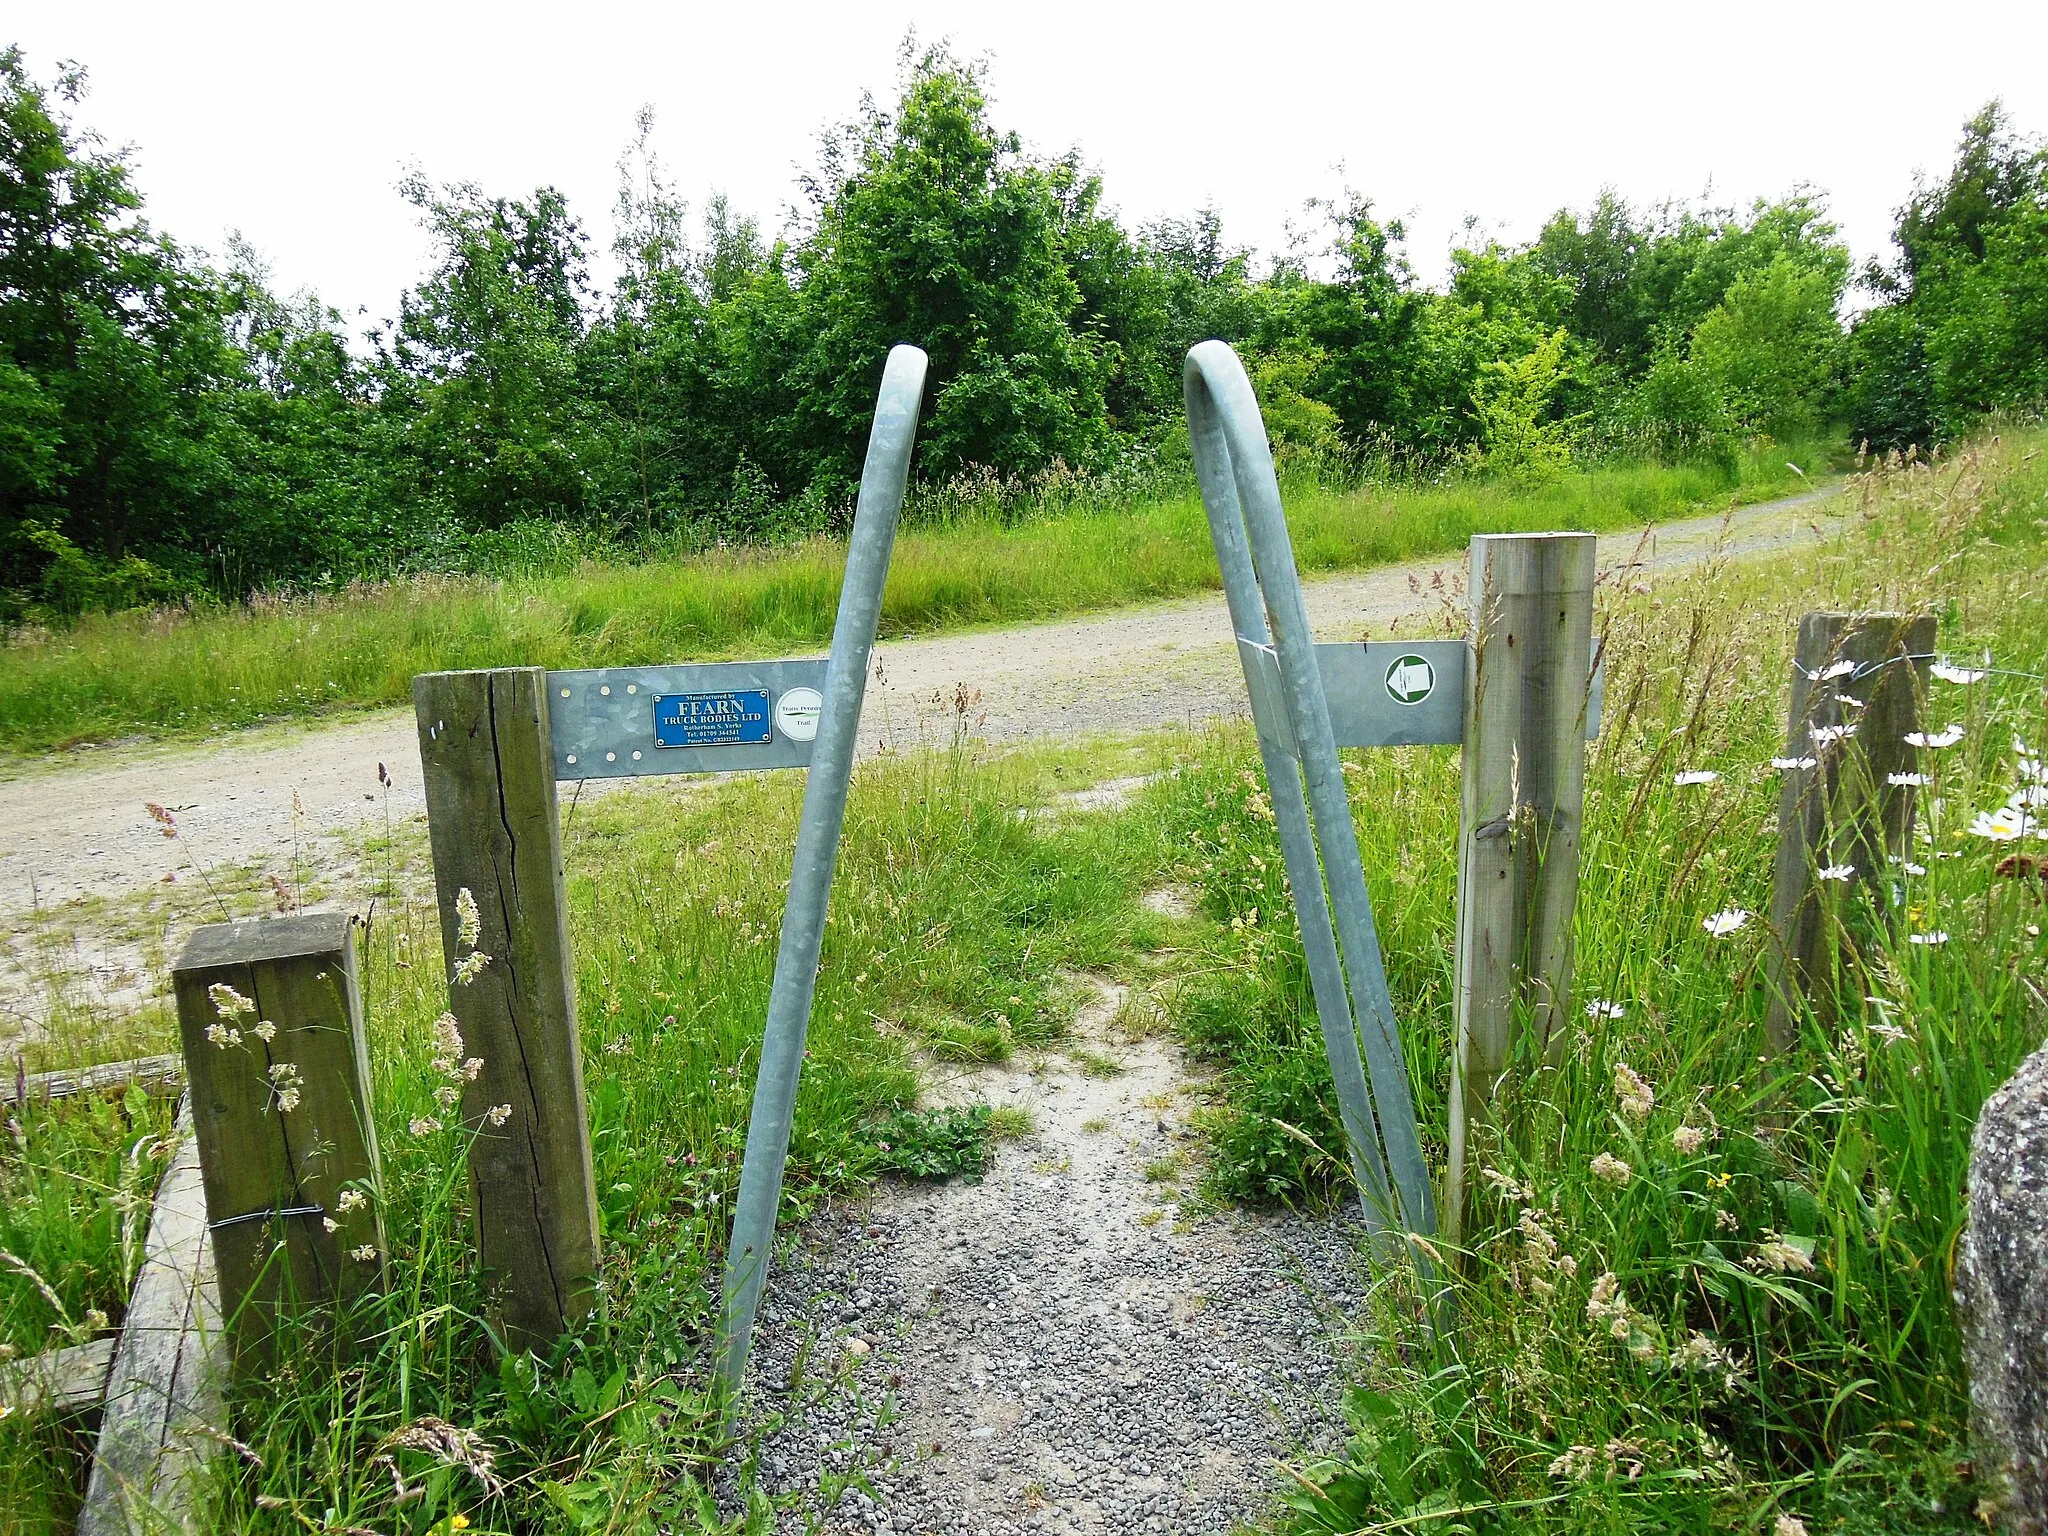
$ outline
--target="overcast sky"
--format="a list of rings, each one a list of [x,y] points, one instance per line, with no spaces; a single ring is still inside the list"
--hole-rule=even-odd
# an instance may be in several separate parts
[[[853,113],[863,89],[889,99],[905,30],[991,60],[996,119],[1043,152],[1078,146],[1104,176],[1108,202],[1133,224],[1215,202],[1232,240],[1276,250],[1309,197],[1352,185],[1409,225],[1416,268],[1435,279],[1468,214],[1505,240],[1528,239],[1558,205],[1584,206],[1604,184],[1639,202],[1700,196],[1741,203],[1807,183],[1824,190],[1859,258],[1879,253],[1915,170],[1943,170],[1964,117],[2000,95],[2023,130],[2048,131],[2048,5],[2039,0],[1839,4],[1745,0],[1468,0],[1463,4],[1128,5],[1041,0],[999,6],[864,0],[774,5],[360,3],[344,6],[36,0],[0,25],[45,80],[61,58],[86,64],[92,85],[79,117],[132,147],[152,219],[184,241],[217,251],[236,228],[265,256],[281,289],[310,286],[343,311],[385,316],[424,260],[423,238],[393,186],[409,166],[511,195],[551,182],[604,244],[620,155],[642,103],[654,106],[658,152],[695,208],[713,188],[778,227],[822,128]]]

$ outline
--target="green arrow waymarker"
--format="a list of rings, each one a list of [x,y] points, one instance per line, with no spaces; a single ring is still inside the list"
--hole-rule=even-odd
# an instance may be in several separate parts
[[[1418,704],[1429,697],[1435,686],[1435,674],[1431,663],[1421,656],[1411,653],[1399,656],[1389,666],[1385,675],[1385,685],[1388,695],[1397,702],[1406,705]]]

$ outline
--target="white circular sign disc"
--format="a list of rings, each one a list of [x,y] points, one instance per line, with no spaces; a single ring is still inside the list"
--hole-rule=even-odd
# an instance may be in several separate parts
[[[1395,702],[1405,705],[1416,705],[1427,699],[1434,690],[1435,680],[1433,667],[1424,657],[1410,653],[1396,658],[1389,666],[1385,675],[1386,692]]]
[[[789,739],[800,741],[812,741],[817,734],[823,701],[819,691],[809,687],[791,688],[781,694],[775,705],[775,721],[777,729]]]

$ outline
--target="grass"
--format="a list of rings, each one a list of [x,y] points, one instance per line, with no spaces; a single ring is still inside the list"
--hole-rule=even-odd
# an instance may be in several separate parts
[[[2019,673],[2043,671],[2040,529],[2048,483],[2024,440],[1934,469],[1863,478],[1843,535],[1811,556],[1605,595],[1608,727],[1591,758],[1578,944],[1579,987],[1623,1011],[1585,1019],[1560,1068],[1525,1093],[1458,1290],[1455,1329],[1431,1335],[1398,1277],[1385,1280],[1352,1331],[1349,1445],[1298,1470],[1277,1520],[1294,1531],[1770,1531],[1781,1513],[1819,1532],[1974,1530],[1976,1499],[1956,1330],[1945,1292],[1972,1121],[1985,1095],[2048,1030],[2039,883],[1995,877],[1996,849],[1963,830],[2013,785],[2012,737],[2044,742],[2040,684],[2018,676],[1934,691],[1933,719],[1966,724],[1965,743],[1933,759],[1924,875],[1903,873],[1908,928],[1949,933],[1944,945],[1879,942],[1862,990],[1880,1001],[1782,1059],[1762,1060],[1761,924],[1710,939],[1705,914],[1766,907],[1787,649],[1796,615],[1814,606],[1933,606],[1948,651],[1988,648]],[[655,784],[578,807],[566,837],[606,1271],[600,1315],[545,1359],[494,1356],[466,1231],[462,1131],[409,1132],[433,1101],[438,939],[415,824],[365,852],[380,918],[363,948],[394,1292],[358,1321],[370,1355],[338,1365],[308,1339],[279,1376],[237,1393],[235,1431],[253,1455],[223,1462],[211,1518],[233,1531],[506,1532],[763,1530],[805,1517],[752,1491],[752,1514],[723,1527],[696,1480],[716,1455],[704,1351],[801,783],[780,773],[696,788]],[[1347,1198],[1346,1171],[1252,740],[1228,729],[984,754],[971,744],[865,765],[855,781],[790,1161],[789,1221],[888,1172],[905,1123],[950,1157],[972,1155],[977,1138],[917,1110],[918,1011],[972,1023],[1063,1020],[1079,973],[1108,976],[1155,999],[1188,1050],[1213,1070],[1199,1196],[1316,1207]],[[1450,1042],[1457,760],[1446,748],[1354,754],[1348,774],[1429,1152],[1441,1163]],[[78,1231],[45,1265],[78,1264],[67,1313],[121,1290],[117,1167],[144,1128],[103,1104],[69,1129],[0,1144],[7,1220]],[[75,1496],[51,1429],[0,1421],[0,1495],[16,1530],[60,1536]],[[429,1417],[473,1431],[494,1454],[495,1494],[470,1469],[391,1439]],[[1076,816],[1020,816],[1076,783],[1155,773],[1130,804]],[[1169,884],[1193,893],[1192,917],[1148,912],[1143,897]],[[27,1189],[62,1189],[76,1216],[25,1217]],[[0,1273],[0,1313],[11,1327],[36,1286]],[[1654,1092],[1645,1116],[1616,1093],[1623,1064]],[[836,1474],[803,1497],[814,1516],[838,1499]],[[1600,1153],[1630,1165],[1625,1185],[1591,1174]],[[1672,772],[1701,766],[1722,778],[1680,790]],[[229,903],[261,899],[255,870]],[[728,1463],[753,1488],[744,1446]]]
[[[1972,1126],[1981,1101],[2048,1032],[2041,884],[1995,873],[2006,849],[1966,830],[2024,782],[2012,742],[2044,743],[2041,525],[2048,484],[2034,435],[1928,469],[1864,477],[1843,536],[1815,557],[1606,595],[1609,717],[1590,764],[1577,941],[1579,999],[1617,1005],[1581,1014],[1561,1066],[1510,1097],[1517,1132],[1489,1163],[1481,1223],[1456,1290],[1454,1328],[1431,1334],[1412,1292],[1390,1279],[1357,1325],[1349,1446],[1304,1468],[1286,1496],[1288,1531],[1957,1531],[1979,1529],[1978,1502],[1997,1495],[1969,1438],[1960,1342],[1947,1292]],[[1992,655],[2015,675],[1931,688],[1931,721],[1964,725],[1964,745],[1928,756],[1921,828],[1891,921],[1859,898],[1844,915],[1869,944],[1852,1014],[1776,1058],[1764,1042],[1763,922],[1712,938],[1702,920],[1721,910],[1768,910],[1789,642],[1799,613],[1815,608],[1931,608],[1946,652]],[[1211,1195],[1315,1205],[1347,1195],[1341,1146],[1254,756],[1209,755],[1156,789],[1212,927],[1212,960],[1184,982],[1174,1008],[1182,1039],[1223,1071],[1226,1094],[1208,1113]],[[1450,1053],[1457,761],[1445,748],[1359,754],[1348,773],[1428,1151],[1441,1167]],[[1717,769],[1712,785],[1676,787],[1675,771]]]
[[[823,538],[786,547],[730,549],[641,565],[586,565],[565,573],[504,579],[425,577],[302,599],[266,599],[244,607],[99,616],[61,630],[21,633],[0,647],[0,753],[19,755],[84,743],[185,734],[409,700],[412,676],[427,670],[508,665],[594,666],[788,654],[820,649],[830,640],[845,546]],[[972,518],[904,530],[896,548],[880,623],[885,638],[975,624],[1037,619],[1208,590],[1219,582],[1198,498],[1188,495],[1066,512],[1012,525]],[[1455,549],[1475,531],[1620,527],[1801,488],[1785,459],[1813,467],[1815,452],[1765,449],[1735,469],[1647,464],[1589,470],[1530,487],[1466,480],[1438,486],[1301,491],[1290,500],[1298,557],[1308,572],[1357,567]]]

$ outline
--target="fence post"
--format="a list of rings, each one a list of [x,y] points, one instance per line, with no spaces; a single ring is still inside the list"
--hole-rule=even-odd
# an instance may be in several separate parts
[[[1525,1010],[1537,1049],[1553,1061],[1562,1046],[1572,973],[1572,922],[1578,884],[1597,543],[1593,534],[1476,535],[1471,544],[1469,590],[1472,641],[1468,662],[1462,780],[1455,985],[1456,1035],[1445,1195],[1445,1234],[1463,1241],[1469,1184],[1484,1155],[1478,1143],[1497,1115],[1497,1094],[1514,1061],[1514,1018]]]
[[[590,1136],[584,1094],[544,669],[512,668],[423,674],[414,679],[414,697],[450,1001],[467,1057],[482,1061],[464,1087],[461,1114],[471,1132],[470,1171],[482,1267],[494,1286],[507,1348],[545,1350],[594,1304],[598,1264],[598,1233]]]
[[[1837,1017],[1839,971],[1854,955],[1839,915],[1852,890],[1868,885],[1884,909],[1888,862],[1905,853],[1916,807],[1914,785],[1890,783],[1890,776],[1914,770],[1918,753],[1903,738],[1918,728],[1936,625],[1931,614],[1814,612],[1802,618],[1795,647],[1785,757],[1797,765],[1783,770],[1771,911],[1772,942],[1766,959],[1770,988],[1766,1026],[1773,1048],[1782,1052],[1797,1042],[1800,999],[1825,1026]],[[1846,880],[1820,881],[1819,869],[1847,865],[1855,872]],[[1852,735],[1833,737],[1844,726]]]
[[[239,1363],[268,1358],[271,1333],[281,1312],[337,1307],[347,1346],[346,1310],[363,1293],[382,1288],[386,1252],[378,1191],[378,1151],[370,1110],[368,1063],[351,919],[335,912],[202,926],[191,936],[173,972],[191,1110],[222,1301]]]

